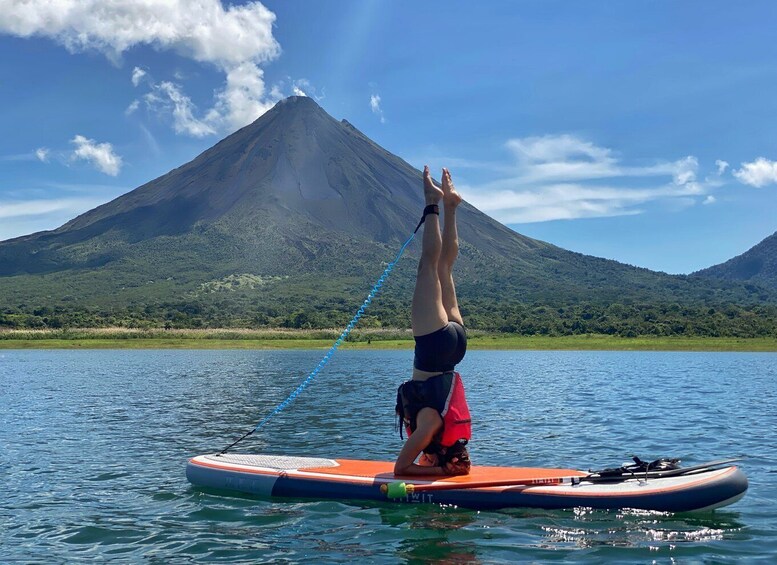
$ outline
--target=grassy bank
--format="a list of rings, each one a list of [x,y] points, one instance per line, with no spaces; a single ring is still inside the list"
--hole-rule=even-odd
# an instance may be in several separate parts
[[[0,349],[328,349],[339,335],[340,330],[232,329],[185,330],[145,330],[121,328],[100,328],[94,329],[50,330],[0,330]],[[655,337],[626,338],[603,335],[581,335],[556,337],[507,334],[492,334],[474,331],[469,334],[469,349],[474,350],[626,350],[659,351],[777,351],[777,338]],[[341,347],[345,349],[410,349],[413,345],[411,333],[406,330],[368,329],[353,332]]]

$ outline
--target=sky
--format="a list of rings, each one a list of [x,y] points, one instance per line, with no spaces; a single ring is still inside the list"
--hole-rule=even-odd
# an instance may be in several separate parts
[[[777,43],[774,39],[777,2],[667,1],[608,2],[351,0],[232,2],[213,0],[0,0],[0,165],[0,240],[58,227],[70,219],[180,166],[290,95],[309,95],[337,120],[345,118],[379,144],[419,168],[428,163],[436,171],[447,165],[463,198],[518,232],[575,251],[670,273],[690,273],[739,255],[777,230]]]

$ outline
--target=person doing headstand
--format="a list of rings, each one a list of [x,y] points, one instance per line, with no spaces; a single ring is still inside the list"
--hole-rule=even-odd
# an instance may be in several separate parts
[[[423,174],[423,187],[426,206],[422,215],[423,231],[422,246],[411,310],[411,322],[415,343],[415,354],[412,378],[398,388],[396,411],[400,420],[400,434],[405,427],[408,437],[397,458],[394,469],[395,475],[462,475],[470,473],[470,462],[466,445],[471,436],[471,420],[460,375],[453,370],[466,353],[466,334],[456,295],[452,272],[458,253],[458,238],[456,222],[456,210],[462,199],[455,189],[449,171],[443,168],[441,188],[434,185],[427,165]],[[444,227],[441,234],[438,205],[441,199],[444,207]],[[419,464],[414,463],[420,454]]]

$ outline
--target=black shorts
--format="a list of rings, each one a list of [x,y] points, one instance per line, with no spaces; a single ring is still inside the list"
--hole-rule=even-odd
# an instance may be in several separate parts
[[[466,352],[467,341],[466,332],[463,326],[456,322],[450,321],[442,328],[432,333],[421,336],[414,336],[415,344],[414,368],[428,372],[445,372],[454,370],[455,366],[462,360]]]

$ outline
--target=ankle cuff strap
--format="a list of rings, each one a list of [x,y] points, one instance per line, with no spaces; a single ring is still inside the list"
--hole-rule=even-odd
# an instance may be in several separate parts
[[[430,214],[434,214],[439,215],[439,206],[436,204],[432,204],[426,206],[423,211],[422,217],[414,231],[415,234],[424,222],[426,216]]]

